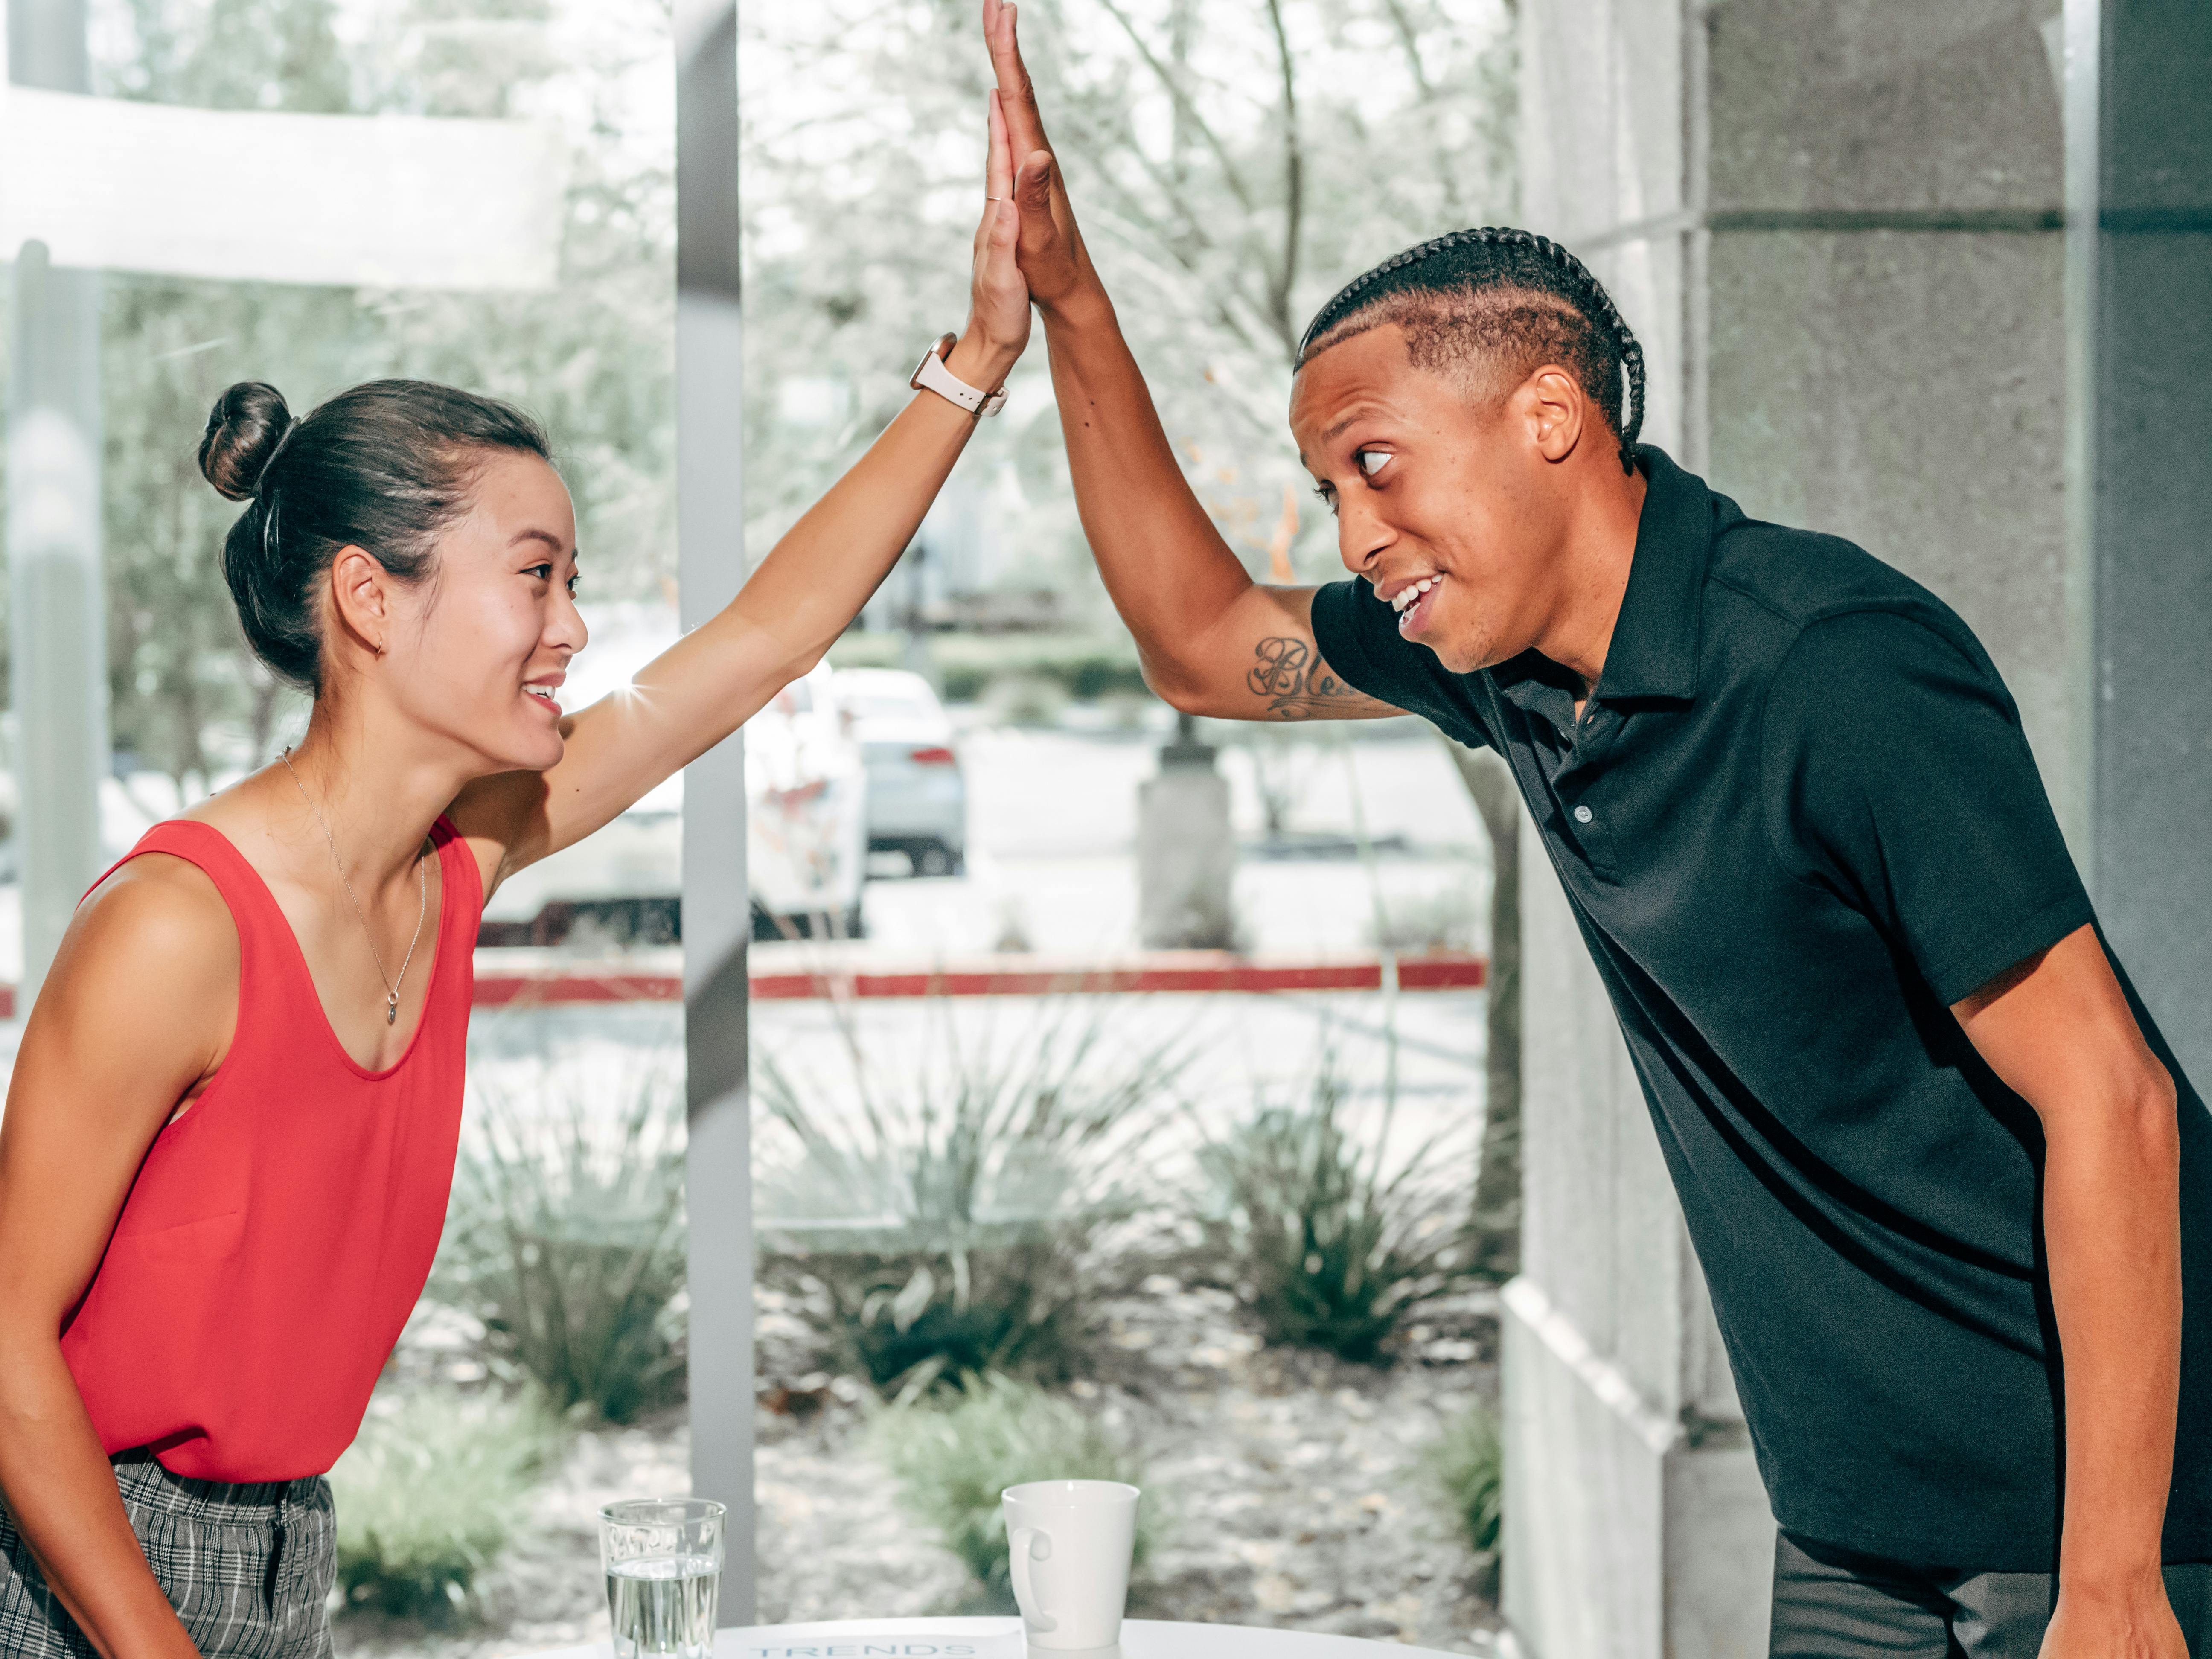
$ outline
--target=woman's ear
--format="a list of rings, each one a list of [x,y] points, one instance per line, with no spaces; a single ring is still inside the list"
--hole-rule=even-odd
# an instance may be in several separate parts
[[[388,645],[387,636],[393,622],[393,580],[380,562],[356,545],[340,549],[331,569],[331,601],[339,627],[376,656],[382,657]]]

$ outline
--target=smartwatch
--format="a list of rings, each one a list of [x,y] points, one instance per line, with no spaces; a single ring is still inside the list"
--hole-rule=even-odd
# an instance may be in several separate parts
[[[945,357],[957,342],[957,335],[947,332],[928,348],[908,381],[911,387],[933,391],[972,415],[997,416],[1004,407],[1007,394],[1004,386],[988,393],[969,386],[953,374],[945,365]]]

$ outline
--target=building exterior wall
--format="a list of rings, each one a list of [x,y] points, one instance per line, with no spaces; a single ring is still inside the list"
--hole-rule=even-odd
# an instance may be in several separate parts
[[[1522,223],[1576,251],[1607,286],[1648,355],[1647,436],[1759,517],[1844,535],[1929,586],[1974,626],[2010,683],[2069,836],[2080,836],[2091,810],[2080,612],[2069,588],[2063,158],[2055,0],[1522,0]],[[1764,1653],[1773,1529],[1709,1304],[1626,1054],[1555,876],[1524,829],[1524,1273],[1505,1296],[1506,1522],[1504,1612],[1523,1650],[1547,1659],[1729,1659]]]

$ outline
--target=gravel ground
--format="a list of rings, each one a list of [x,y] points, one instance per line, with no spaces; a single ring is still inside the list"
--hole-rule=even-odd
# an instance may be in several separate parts
[[[1156,1281],[1104,1310],[1103,1340],[1070,1393],[1128,1437],[1143,1454],[1148,1501],[1162,1504],[1169,1525],[1130,1601],[1134,1615],[1331,1632],[1470,1654],[1492,1654],[1497,1619],[1481,1569],[1426,1488],[1421,1455],[1445,1419],[1474,1397],[1495,1399],[1494,1313],[1480,1295],[1432,1311],[1395,1365],[1382,1370],[1260,1345],[1224,1293]],[[763,1372],[791,1379],[770,1388],[757,1424],[760,1614],[763,1621],[988,1611],[957,1562],[898,1508],[889,1477],[867,1452],[858,1389],[845,1381],[792,1375],[802,1354],[777,1355],[774,1320],[764,1322]],[[579,1434],[555,1477],[539,1492],[526,1535],[482,1580],[483,1621],[466,1630],[441,1632],[356,1614],[338,1623],[337,1652],[393,1659],[484,1659],[605,1638],[606,1624],[592,1518],[598,1505],[617,1497],[685,1490],[687,1438],[680,1411],[654,1423]]]

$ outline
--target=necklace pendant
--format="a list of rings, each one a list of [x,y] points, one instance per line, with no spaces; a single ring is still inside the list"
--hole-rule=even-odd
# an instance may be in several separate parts
[[[396,1024],[397,1006],[396,999],[387,999],[387,1024]]]

